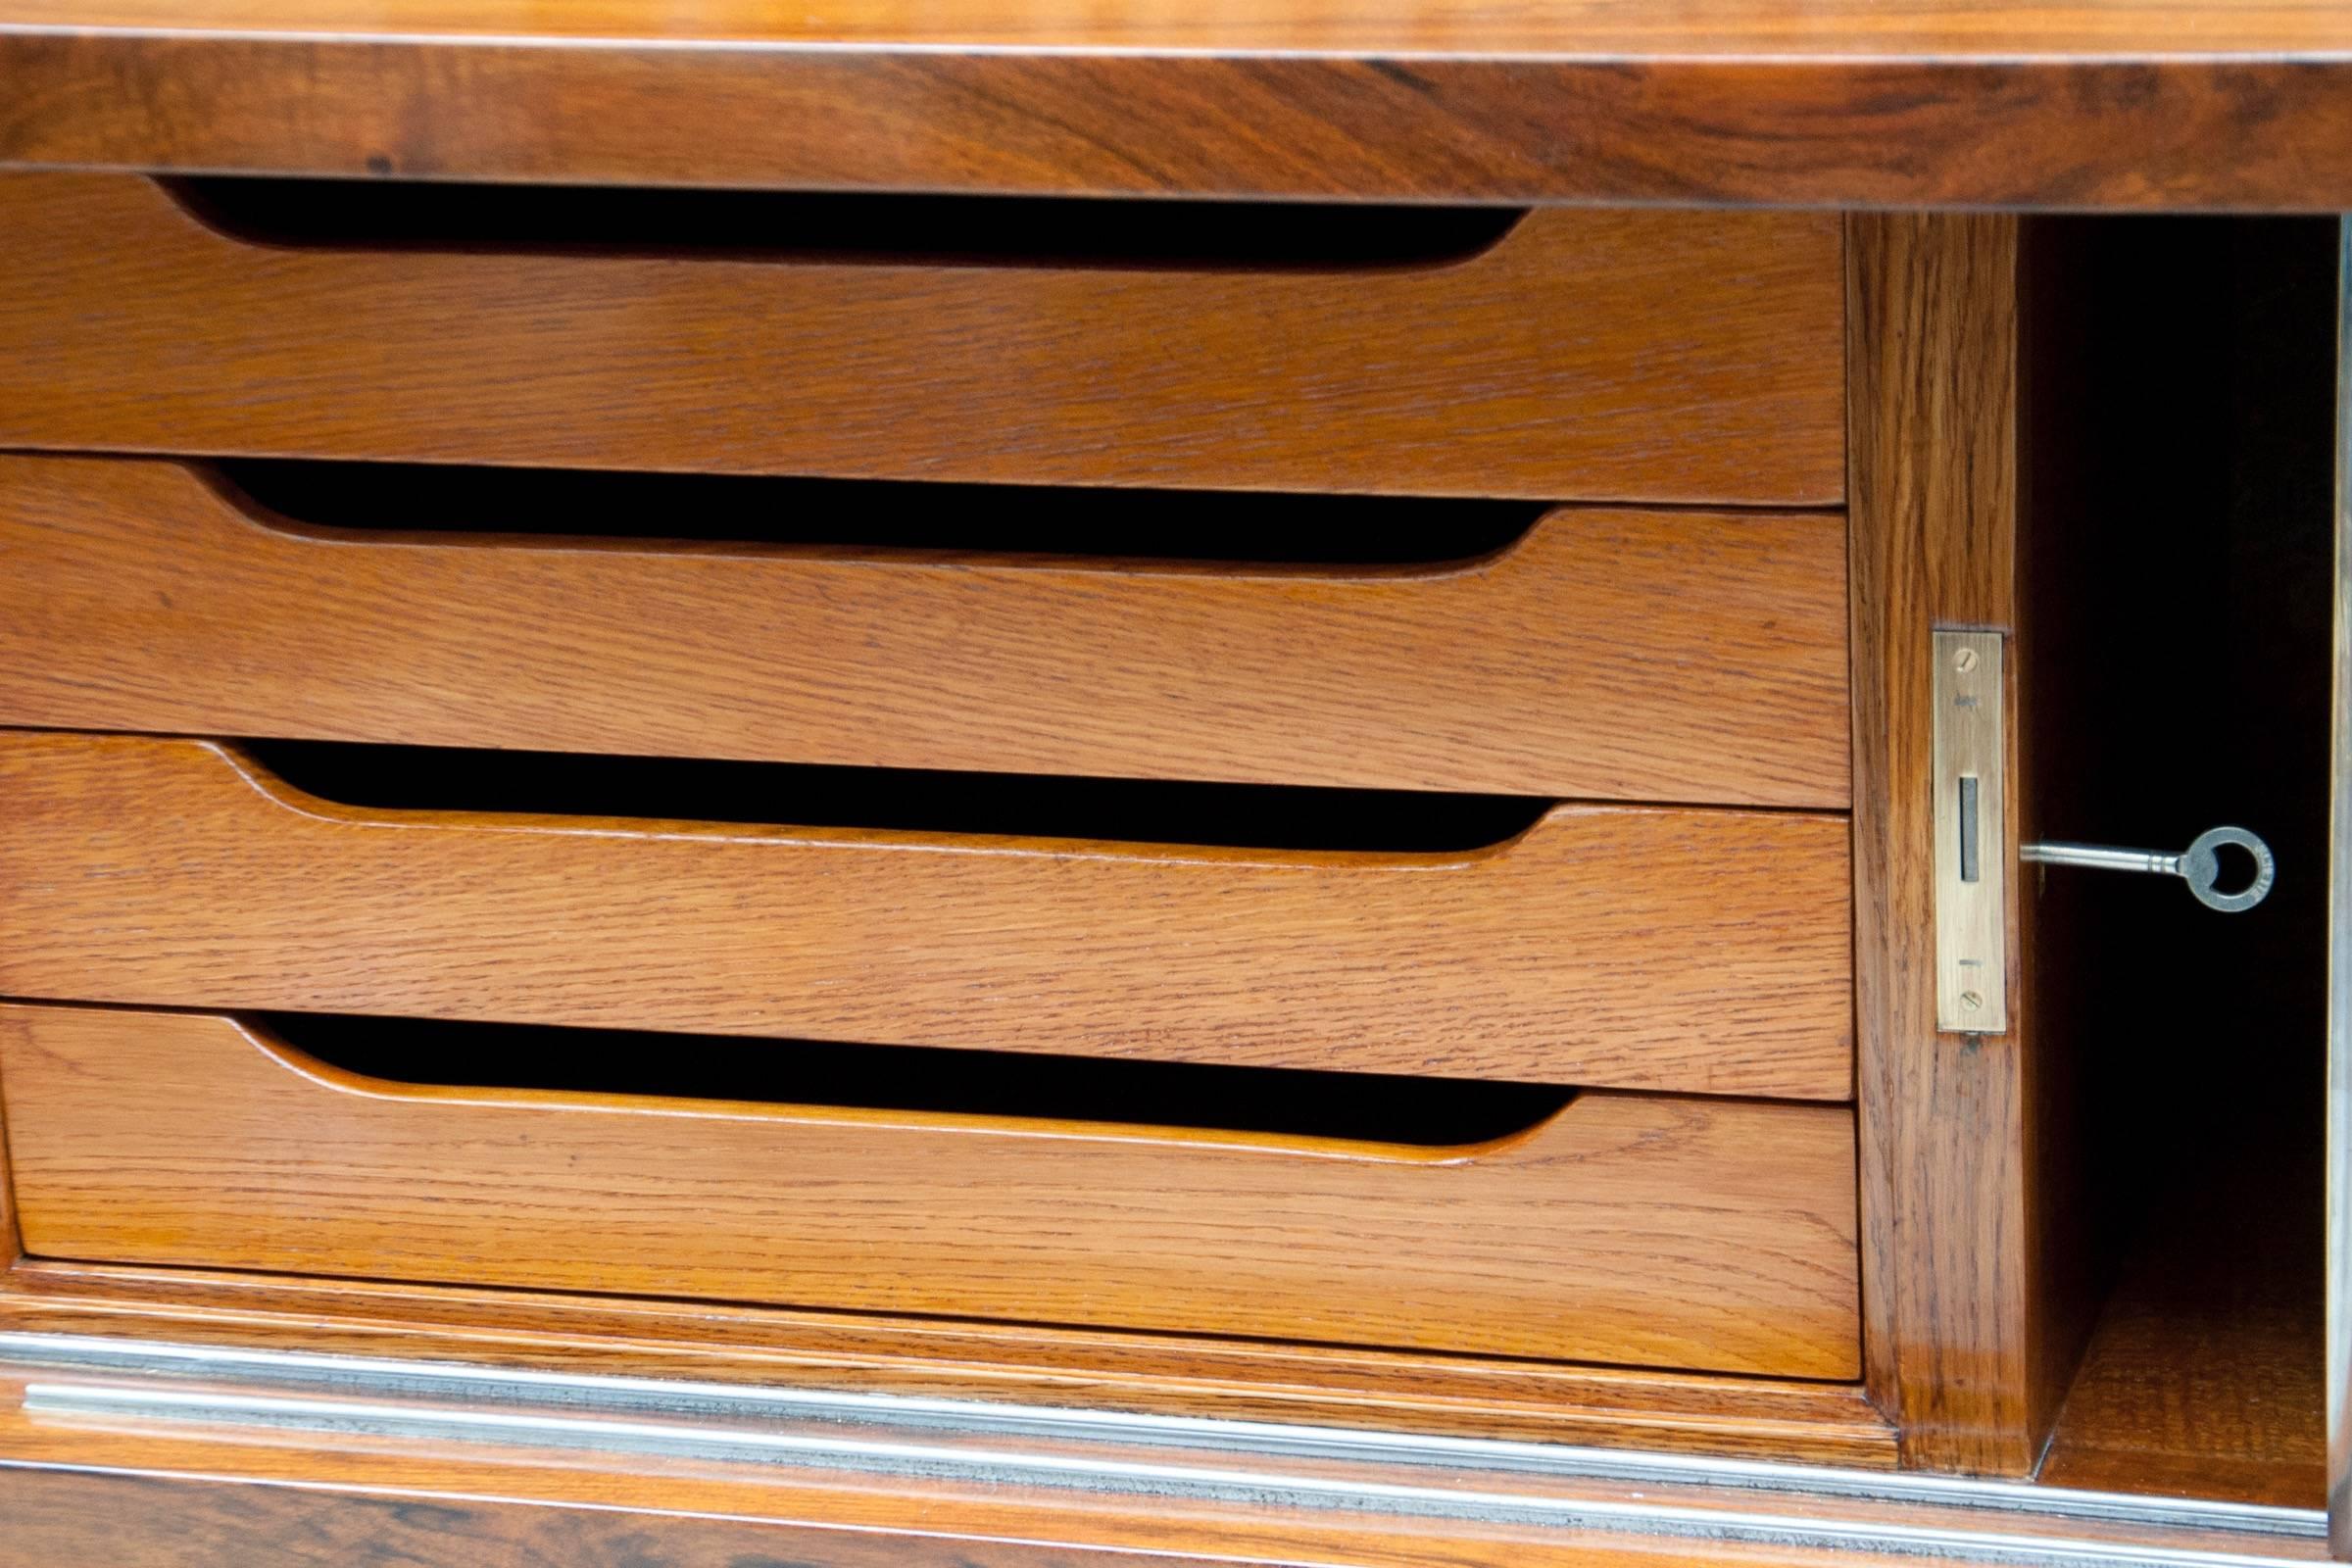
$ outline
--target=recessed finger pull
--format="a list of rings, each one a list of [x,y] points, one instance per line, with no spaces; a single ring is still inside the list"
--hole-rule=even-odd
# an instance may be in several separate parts
[[[2206,906],[2224,912],[2243,912],[2264,902],[2275,881],[2275,858],[2261,837],[2238,826],[2218,826],[2198,836],[2183,853],[2168,853],[2061,842],[2029,843],[2021,847],[2020,859],[2032,863],[2175,875],[2186,882],[2192,895]],[[2252,859],[2252,876],[2229,891],[2223,891],[2222,850],[2233,848],[2243,851]]]

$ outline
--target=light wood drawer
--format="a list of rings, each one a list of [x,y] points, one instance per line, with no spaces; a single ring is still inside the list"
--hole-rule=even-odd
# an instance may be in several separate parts
[[[406,533],[289,525],[175,463],[0,456],[0,723],[941,768],[1832,808],[1848,801],[1842,522],[1835,515],[1554,511],[1495,556],[1436,567],[1282,567]],[[1116,536],[1121,499],[1101,498],[1104,534]]]
[[[0,993],[20,997],[229,1009],[364,1012],[1427,1074],[1802,1099],[1844,1099],[1850,1087],[1848,845],[1845,820],[1803,813],[1561,806],[1504,844],[1464,854],[1350,854],[361,808],[309,797],[206,741],[16,732],[0,735]]]
[[[1584,1095],[1529,1130],[1480,1145],[1439,1148],[1041,1120],[407,1085],[341,1072],[223,1016],[0,1006],[0,1071],[24,1244],[33,1256],[786,1303],[1841,1378],[1858,1370],[1853,1126],[1847,1109]]]
[[[1840,228],[1836,215],[1538,210],[1475,252],[1441,263],[1185,265],[812,259],[784,261],[414,243],[397,224],[384,236],[255,239],[206,222],[160,184],[122,173],[18,172],[0,176],[0,445],[1230,489],[1312,489],[1690,503],[1837,504],[1843,491]],[[286,195],[297,220],[308,206],[393,204],[396,192],[360,187]],[[488,203],[496,226],[545,194],[442,192],[425,200]],[[1041,219],[980,202],[958,220],[967,235]],[[666,230],[650,211],[632,220],[631,247]]]

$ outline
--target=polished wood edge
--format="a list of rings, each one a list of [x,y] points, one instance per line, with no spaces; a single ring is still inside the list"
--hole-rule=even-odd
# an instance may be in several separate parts
[[[2352,209],[2352,59],[2337,51],[2045,53],[1983,43],[1931,54],[1786,53],[1767,59],[1634,53],[1200,52],[839,43],[712,43],[345,35],[20,25],[0,31],[0,71],[16,107],[0,114],[0,163],[58,168],[878,190],[1538,203],[1577,202],[2160,211]]]
[[[1855,1384],[1821,1383],[976,1322],[435,1287],[414,1287],[25,1260],[0,1278],[0,1329],[415,1357],[511,1367],[958,1397],[1748,1457],[1792,1459],[1865,1469],[1894,1464],[1894,1434]]]
[[[16,1220],[14,1187],[7,1136],[5,1083],[0,1080],[0,1271],[14,1268],[22,1259],[23,1250]]]

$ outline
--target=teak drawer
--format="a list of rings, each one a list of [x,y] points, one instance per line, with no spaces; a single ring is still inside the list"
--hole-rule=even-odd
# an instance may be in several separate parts
[[[195,468],[139,460],[0,457],[0,724],[288,737],[856,764],[1833,808],[1848,802],[1842,519],[1833,515],[1557,510],[1497,555],[1445,567],[1279,567],[317,529],[266,515]],[[1104,535],[1116,536],[1121,498],[1101,498]]]
[[[1843,490],[1841,226],[1835,215],[1537,209],[1485,249],[1439,265],[1205,267],[722,257],[430,247],[383,240],[264,241],[211,226],[164,186],[132,174],[21,172],[0,176],[0,446],[1238,489],[1302,489],[1690,503],[1837,504]]]
[[[1505,844],[1458,855],[1302,852],[351,808],[303,795],[216,743],[13,731],[0,737],[0,995],[172,1006],[377,1013],[1494,1078],[1835,1101],[1850,1090],[1848,824],[1838,816],[1635,807],[1559,807]]]
[[[1480,1145],[1439,1148],[1070,1122],[411,1085],[346,1074],[219,1015],[0,1006],[0,1071],[24,1245],[35,1256],[905,1311],[1837,1378],[1857,1372],[1857,1272],[1852,1118],[1846,1109],[1584,1094],[1533,1128]]]

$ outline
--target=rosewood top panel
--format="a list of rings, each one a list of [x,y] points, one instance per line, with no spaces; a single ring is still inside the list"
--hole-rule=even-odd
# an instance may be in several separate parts
[[[278,0],[15,0],[0,15],[0,162],[58,166],[841,188],[1491,200],[2175,209],[2352,208],[2352,8],[2337,5],[1945,4],[1728,0],[1673,5],[1306,0],[1204,10],[1171,0],[767,5],[746,0],[709,4]]]

